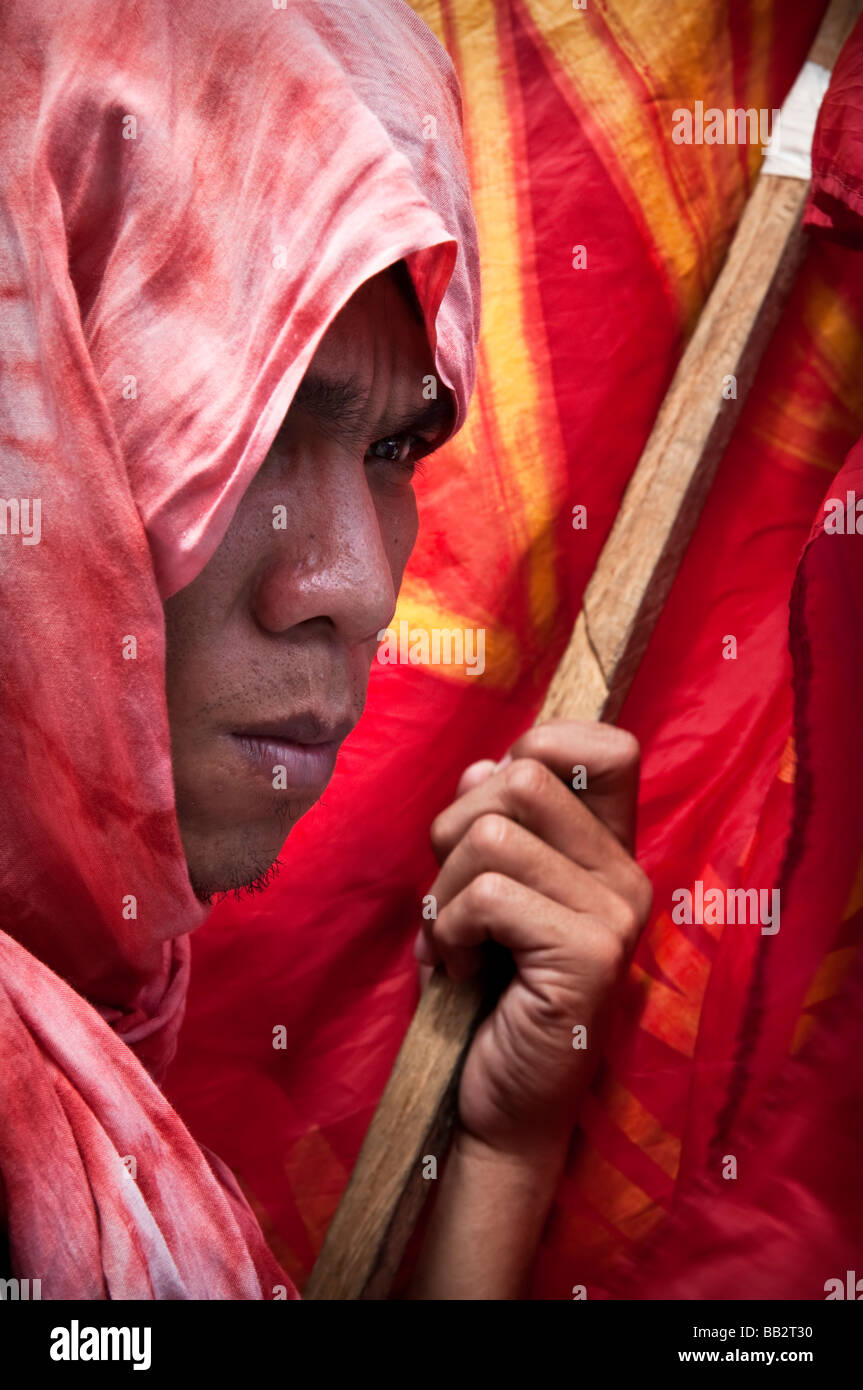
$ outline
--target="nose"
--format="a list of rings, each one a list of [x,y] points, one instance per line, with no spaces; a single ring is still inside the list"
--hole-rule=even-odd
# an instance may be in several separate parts
[[[303,622],[325,620],[349,647],[377,640],[378,631],[388,626],[396,609],[397,584],[393,561],[361,458],[350,458],[331,448],[324,453],[318,452],[292,473],[284,529],[274,529],[270,560],[259,578],[254,595],[255,620],[268,632],[281,633]]]

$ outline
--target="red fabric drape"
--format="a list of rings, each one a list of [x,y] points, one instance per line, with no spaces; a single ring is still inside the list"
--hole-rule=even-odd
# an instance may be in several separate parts
[[[531,721],[693,318],[713,281],[761,156],[753,147],[673,145],[672,110],[693,105],[779,107],[804,59],[825,5],[780,6],[604,4],[567,16],[528,1],[483,7],[457,1],[417,5],[447,42],[461,77],[487,303],[476,402],[466,432],[430,468],[422,489],[423,525],[401,612],[413,622],[485,625],[489,658],[483,678],[393,666],[375,672],[365,720],[349,742],[327,796],[290,837],[281,879],[253,903],[223,905],[195,940],[189,1013],[168,1091],[195,1131],[229,1158],[281,1259],[301,1284],[319,1248],[417,998],[411,946],[433,865],[426,832],[469,760],[499,753]],[[848,883],[856,826],[849,805],[824,803],[832,849],[829,892],[783,867],[798,789],[788,605],[798,561],[825,493],[863,427],[863,289],[856,250],[814,240],[620,720],[638,735],[643,751],[639,853],[655,884],[655,906],[617,1010],[606,1056],[581,1122],[534,1270],[534,1297],[569,1298],[576,1283],[598,1298],[621,1290],[621,1262],[661,1230],[674,1203],[715,1168],[718,1138],[751,1122],[787,1048],[836,991],[845,965],[856,911]],[[780,932],[672,920],[676,889],[771,888],[784,871]],[[795,823],[817,867],[824,843],[799,816]],[[746,1064],[753,1017],[768,1011],[757,1058]],[[842,122],[848,96],[836,85],[825,109]],[[808,911],[807,953],[797,958],[795,932]],[[845,660],[838,631],[820,659]],[[286,1026],[286,1050],[272,1049],[273,1025]],[[586,506],[587,529],[572,528],[574,505]],[[823,1297],[812,1274],[807,1297]]]

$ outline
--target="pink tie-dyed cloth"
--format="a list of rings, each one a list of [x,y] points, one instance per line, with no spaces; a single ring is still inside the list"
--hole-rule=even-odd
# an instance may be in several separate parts
[[[81,0],[66,8],[38,0],[7,0],[0,23],[0,149],[0,474],[7,526],[0,538],[2,680],[0,846],[0,1208],[15,1276],[41,1279],[43,1298],[261,1298],[293,1294],[228,1169],[199,1149],[156,1085],[173,1053],[188,981],[188,934],[207,914],[191,893],[175,815],[165,700],[162,601],[198,575],[226,531],[239,498],[263,460],[326,326],[363,281],[402,257],[407,260],[426,319],[440,378],[453,391],[461,424],[473,385],[479,302],[475,231],[461,144],[460,100],[449,58],[402,0],[292,1],[283,10],[261,2]]]

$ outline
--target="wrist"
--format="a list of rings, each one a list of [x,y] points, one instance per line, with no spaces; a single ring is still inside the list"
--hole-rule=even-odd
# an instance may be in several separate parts
[[[521,1170],[537,1176],[547,1173],[556,1175],[564,1165],[572,1136],[572,1128],[539,1133],[535,1131],[497,1142],[484,1139],[458,1124],[454,1127],[450,1160],[502,1171],[511,1170],[514,1174]]]
[[[569,1135],[534,1137],[513,1147],[491,1144],[457,1125],[453,1136],[432,1218],[420,1256],[405,1296],[410,1299],[497,1299],[516,1300],[525,1297],[530,1268],[566,1157]]]

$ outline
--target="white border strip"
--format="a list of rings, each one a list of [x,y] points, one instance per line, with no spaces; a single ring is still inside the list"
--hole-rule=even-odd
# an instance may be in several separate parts
[[[829,70],[811,60],[807,60],[797,78],[774,125],[762,170],[766,174],[797,178],[808,181],[811,177],[811,147],[819,108],[830,81],[831,74]]]

